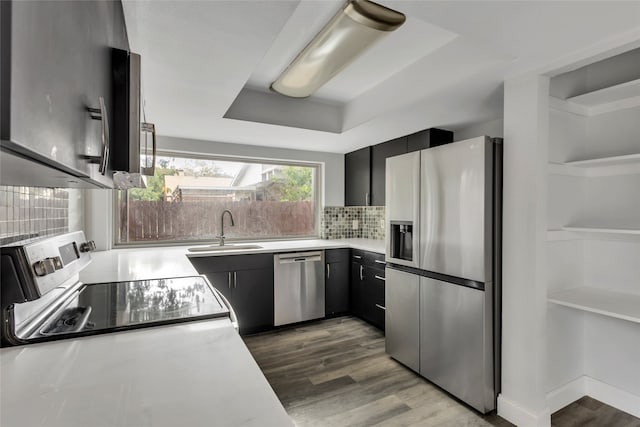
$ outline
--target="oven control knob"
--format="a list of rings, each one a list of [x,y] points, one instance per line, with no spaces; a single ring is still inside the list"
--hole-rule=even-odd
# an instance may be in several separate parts
[[[61,257],[57,256],[56,257],[48,258],[49,259],[53,262],[55,270],[59,270],[63,268],[64,267],[62,261]]]
[[[87,252],[94,251],[96,248],[95,242],[92,240],[88,241],[87,241],[80,244],[80,252]]]
[[[35,274],[38,276],[44,276],[54,272],[56,270],[54,261],[51,257],[46,259],[35,262],[33,266]]]

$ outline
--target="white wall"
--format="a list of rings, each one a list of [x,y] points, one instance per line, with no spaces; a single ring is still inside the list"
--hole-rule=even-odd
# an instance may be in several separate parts
[[[548,144],[548,78],[539,76],[529,76],[519,79],[506,81],[504,91],[504,140],[503,231],[502,391],[498,399],[498,414],[520,426],[550,426],[550,413],[546,403],[547,357],[546,238],[546,185],[546,172]]]
[[[261,159],[289,160],[319,163],[323,164],[322,174],[324,192],[322,196],[323,206],[344,206],[344,155],[342,154],[268,147],[188,139],[175,137],[158,136],[158,149],[163,150],[182,153],[190,153]]]
[[[454,141],[460,141],[484,135],[492,137],[503,137],[504,129],[503,131],[504,121],[501,119],[497,119],[491,121],[474,124],[458,129],[454,129]]]
[[[80,189],[76,189],[68,188],[69,198],[69,213],[68,222],[69,231],[79,231],[85,229],[84,200],[84,190]]]

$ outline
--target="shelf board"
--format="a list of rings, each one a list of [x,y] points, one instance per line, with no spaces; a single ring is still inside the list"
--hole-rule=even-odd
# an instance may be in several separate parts
[[[638,323],[640,323],[640,295],[617,292],[603,289],[587,287],[581,287],[552,293],[548,296],[548,301],[553,303],[572,308]]]
[[[562,227],[562,230],[570,232],[589,233],[617,234],[624,235],[640,235],[640,229],[636,228],[614,228],[592,227],[584,227],[570,226]]]
[[[565,162],[566,163],[548,163],[548,173],[554,175],[562,175],[584,177],[624,175],[640,174],[640,153],[626,155]]]
[[[569,98],[565,101],[588,109],[590,114],[599,114],[640,105],[640,79],[634,80]]]
[[[575,161],[570,161],[563,164],[571,167],[588,168],[603,167],[624,165],[633,164],[640,164],[640,154],[629,154],[631,155],[626,155],[602,158],[598,158],[585,160]]]

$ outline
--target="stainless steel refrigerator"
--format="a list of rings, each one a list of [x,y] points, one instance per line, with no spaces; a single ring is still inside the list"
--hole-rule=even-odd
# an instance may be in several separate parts
[[[386,332],[386,350],[389,355],[482,413],[494,411],[500,386],[500,345],[502,140],[484,136],[389,158],[386,165]]]

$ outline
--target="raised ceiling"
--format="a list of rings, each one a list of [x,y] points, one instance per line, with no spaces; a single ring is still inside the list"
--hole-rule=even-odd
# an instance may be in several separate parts
[[[470,124],[499,118],[502,114],[502,81],[532,71],[548,71],[550,64],[560,64],[569,59],[578,60],[592,50],[625,41],[640,40],[640,2],[592,1],[552,2],[526,1],[406,1],[384,0],[378,2],[408,15],[405,25],[385,38],[310,98],[293,101],[268,91],[268,86],[341,6],[342,0],[260,0],[251,1],[124,1],[124,8],[131,48],[142,55],[143,94],[147,119],[154,122],[162,135],[196,139],[341,153],[430,127],[443,127],[455,130]]]

